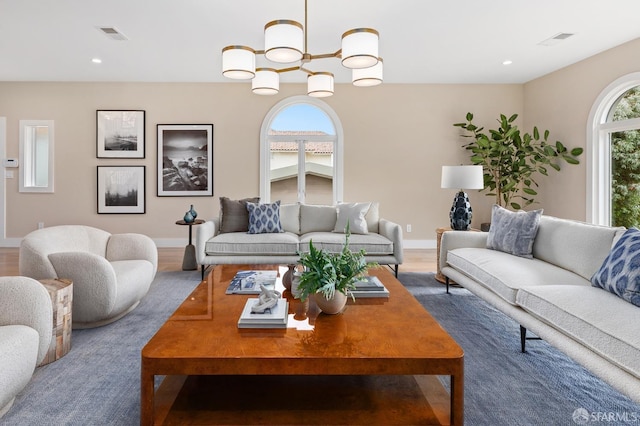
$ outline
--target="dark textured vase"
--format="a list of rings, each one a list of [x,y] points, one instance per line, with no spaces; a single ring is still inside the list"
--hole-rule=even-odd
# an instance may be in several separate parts
[[[450,213],[450,222],[452,230],[469,230],[470,228],[472,217],[472,211],[468,196],[464,191],[459,191],[455,198]]]

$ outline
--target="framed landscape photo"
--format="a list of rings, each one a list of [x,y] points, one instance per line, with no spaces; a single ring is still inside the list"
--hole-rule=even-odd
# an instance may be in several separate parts
[[[157,124],[158,155],[157,159],[158,165],[157,196],[213,196],[213,124]]]
[[[99,214],[145,214],[145,166],[97,166],[97,208]]]
[[[97,110],[96,130],[97,140],[97,158],[145,158],[145,110]]]

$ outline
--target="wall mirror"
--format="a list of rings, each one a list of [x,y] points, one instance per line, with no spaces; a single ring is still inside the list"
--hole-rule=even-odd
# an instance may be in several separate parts
[[[20,157],[19,192],[35,192],[50,193],[54,192],[54,120],[20,120]]]

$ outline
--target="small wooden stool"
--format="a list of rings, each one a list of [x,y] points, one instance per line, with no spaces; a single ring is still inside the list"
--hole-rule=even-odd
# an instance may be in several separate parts
[[[45,365],[58,359],[65,355],[71,349],[72,317],[72,306],[73,284],[70,279],[47,279],[39,280],[49,293],[52,301],[53,313],[53,320],[52,340],[48,351],[45,357],[39,366]]]

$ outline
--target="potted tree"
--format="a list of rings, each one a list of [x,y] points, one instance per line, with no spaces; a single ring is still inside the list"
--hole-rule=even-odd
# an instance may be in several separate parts
[[[578,147],[569,150],[559,141],[549,143],[549,129],[542,133],[534,126],[532,134],[528,133],[522,134],[514,122],[518,118],[517,113],[509,117],[502,114],[498,120],[499,127],[485,132],[483,127],[476,126],[473,122],[473,114],[469,112],[466,116],[466,122],[453,124],[467,132],[464,136],[472,140],[462,146],[471,152],[471,164],[483,166],[485,190],[489,191],[488,196],[495,196],[496,202],[500,206],[517,210],[534,203],[538,185],[535,177],[539,174],[547,176],[550,168],[559,171],[561,162],[572,164],[579,164],[578,158],[584,150]]]
[[[378,263],[368,263],[365,259],[365,251],[352,252],[349,248],[349,240],[350,236],[349,225],[347,224],[345,236],[345,243],[340,253],[330,253],[325,250],[314,247],[313,242],[309,242],[309,252],[300,254],[299,263],[305,268],[300,277],[297,289],[302,301],[313,295],[319,308],[327,314],[335,314],[341,312],[347,301],[348,291],[355,289],[355,283],[363,278],[368,268],[378,266]]]

